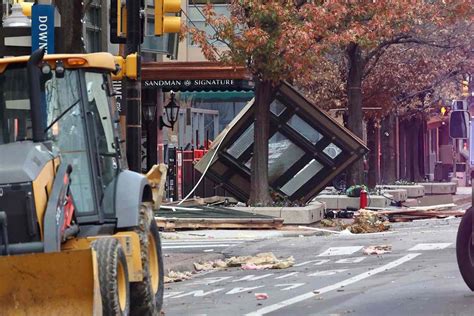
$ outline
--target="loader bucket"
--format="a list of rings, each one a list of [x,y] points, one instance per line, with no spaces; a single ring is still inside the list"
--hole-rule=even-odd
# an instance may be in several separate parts
[[[54,253],[45,253],[9,256],[0,257],[0,315],[101,315],[102,308],[95,252],[91,249],[75,250]]]

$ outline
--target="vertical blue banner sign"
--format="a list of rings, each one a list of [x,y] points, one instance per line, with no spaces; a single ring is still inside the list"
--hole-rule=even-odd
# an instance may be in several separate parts
[[[32,16],[31,14],[32,22],[31,26],[32,42],[32,52],[40,48],[45,48],[46,53],[50,54],[54,54],[54,15],[55,9],[53,5],[41,5],[37,4],[32,6]]]

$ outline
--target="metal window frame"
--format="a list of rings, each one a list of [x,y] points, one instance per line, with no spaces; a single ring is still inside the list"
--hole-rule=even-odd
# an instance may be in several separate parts
[[[274,98],[282,103],[287,108],[278,117],[270,112],[270,130],[269,139],[277,132],[281,133],[289,140],[304,151],[304,155],[273,181],[269,185],[276,192],[292,201],[298,201],[306,204],[328,185],[331,180],[369,151],[361,140],[308,100],[293,87],[285,82],[280,87]],[[209,153],[204,156],[195,166],[198,171],[203,172],[221,139],[225,136],[216,158],[212,162],[207,175],[210,179],[223,183],[224,188],[243,201],[248,201],[250,194],[250,170],[244,165],[251,156],[253,151],[253,142],[237,159],[226,152],[229,148],[253,122],[253,101],[251,101],[233,121],[227,127],[228,133],[225,135],[225,131],[217,137]],[[317,160],[324,167],[291,195],[286,194],[280,189],[290,180],[305,166],[313,159]],[[302,135],[288,125],[288,121],[295,113],[315,130],[322,134],[323,138],[314,145]],[[343,151],[334,159],[330,158],[323,150],[332,143]]]

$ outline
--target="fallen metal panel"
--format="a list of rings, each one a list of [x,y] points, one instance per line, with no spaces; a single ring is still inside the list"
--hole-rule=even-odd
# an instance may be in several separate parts
[[[269,185],[276,192],[291,201],[308,202],[327,186],[335,177],[369,151],[361,140],[309,101],[286,82],[279,89],[271,105],[269,148]],[[206,176],[218,181],[238,199],[245,202],[249,199],[250,177],[250,166],[253,150],[253,104],[253,99],[213,142],[211,149],[194,167],[199,171],[204,172],[212,157],[214,157]]]

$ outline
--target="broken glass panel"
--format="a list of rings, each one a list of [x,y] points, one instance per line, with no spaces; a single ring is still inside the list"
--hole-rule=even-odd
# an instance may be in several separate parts
[[[312,143],[315,144],[323,138],[323,136],[315,129],[307,123],[303,119],[296,115],[294,115],[288,120],[288,125],[294,129],[295,130]]]
[[[304,151],[285,137],[282,133],[277,132],[270,138],[269,143],[269,152],[268,169],[269,181],[272,182],[278,178],[282,175],[295,163],[302,157],[304,156]]]
[[[234,144],[228,148],[227,152],[235,158],[239,158],[252,144],[253,146],[254,136],[254,124],[251,124],[247,129],[237,140]]]
[[[333,143],[331,143],[322,151],[331,158],[334,159],[343,151]]]
[[[277,116],[281,115],[282,113],[286,108],[281,102],[276,99],[271,103],[270,107],[270,111]]]
[[[320,171],[324,167],[319,162],[313,159],[303,168],[290,180],[279,190],[290,196],[292,195],[305,184]]]

